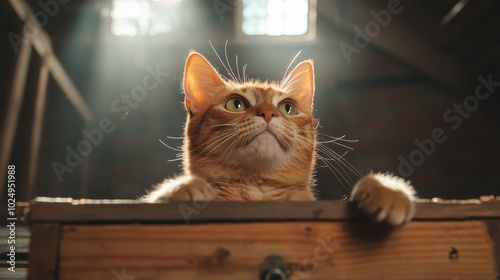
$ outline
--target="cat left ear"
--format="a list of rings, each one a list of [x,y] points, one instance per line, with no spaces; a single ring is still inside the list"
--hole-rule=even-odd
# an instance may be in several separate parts
[[[315,89],[314,80],[314,75],[313,60],[307,60],[298,64],[286,78],[283,83],[284,88],[292,98],[298,102],[300,107],[308,112],[311,112],[312,108],[314,93]]]
[[[225,86],[224,82],[211,64],[199,53],[192,51],[188,57],[185,65],[183,86],[185,95],[185,107],[191,112],[196,114],[205,110],[209,104],[214,92],[217,92],[220,88]]]

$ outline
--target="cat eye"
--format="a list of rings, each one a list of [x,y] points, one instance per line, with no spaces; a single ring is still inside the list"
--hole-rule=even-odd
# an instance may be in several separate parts
[[[225,108],[230,111],[233,112],[240,112],[244,111],[248,108],[246,104],[246,101],[241,97],[232,97],[226,101]]]
[[[285,115],[295,115],[298,113],[296,109],[295,108],[294,104],[290,102],[284,102],[280,104],[279,103],[278,110]]]

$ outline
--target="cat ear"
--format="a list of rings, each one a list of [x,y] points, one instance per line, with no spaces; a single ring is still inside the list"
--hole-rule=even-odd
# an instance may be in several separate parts
[[[313,60],[307,60],[298,64],[286,78],[283,83],[284,85],[284,89],[288,91],[288,95],[298,102],[300,107],[309,112],[312,110],[313,99],[314,95],[315,88],[314,81],[314,75]]]
[[[217,72],[211,64],[199,53],[192,51],[188,57],[185,65],[183,86],[185,95],[185,105],[188,110],[193,113],[202,112],[208,105],[211,97],[214,92],[219,90],[223,86],[225,85]]]

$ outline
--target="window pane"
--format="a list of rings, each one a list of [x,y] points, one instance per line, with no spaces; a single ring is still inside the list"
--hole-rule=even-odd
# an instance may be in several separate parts
[[[119,36],[151,36],[163,34],[171,32],[176,25],[180,23],[179,14],[179,8],[178,4],[181,0],[113,0],[113,7],[111,13],[112,18],[111,29],[112,34]]]
[[[287,35],[302,35],[307,33],[308,27],[309,4],[308,0],[243,0],[242,13],[242,29],[245,34],[250,35],[268,35],[272,36]]]

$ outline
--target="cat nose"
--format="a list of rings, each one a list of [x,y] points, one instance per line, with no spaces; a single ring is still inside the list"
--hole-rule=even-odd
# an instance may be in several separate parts
[[[266,122],[267,123],[269,123],[272,119],[274,117],[278,116],[277,112],[274,110],[270,108],[263,108],[259,110],[258,110],[257,114],[258,116],[262,116]]]

